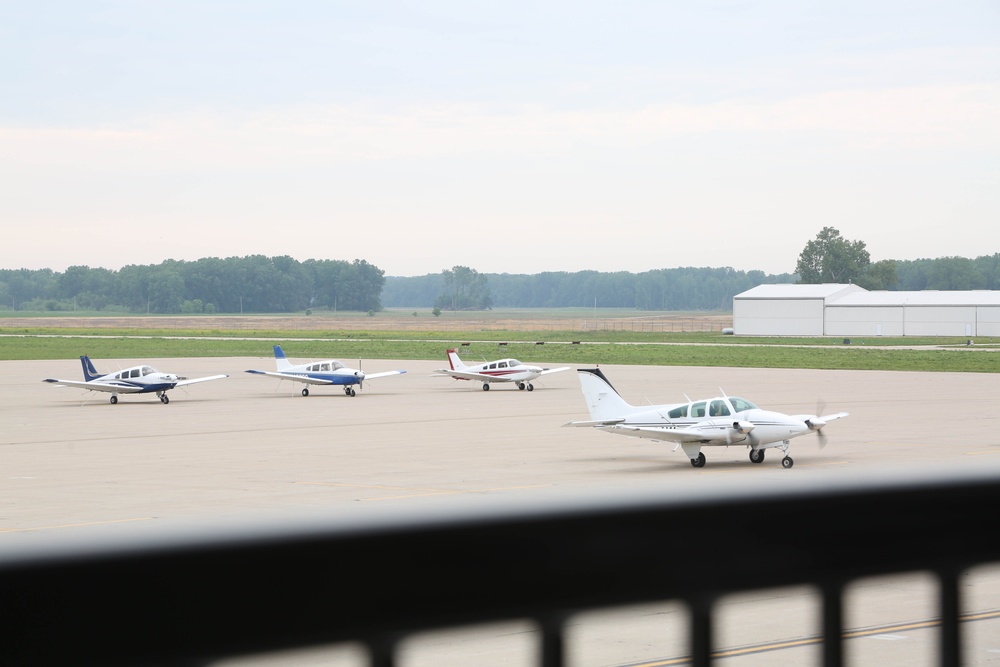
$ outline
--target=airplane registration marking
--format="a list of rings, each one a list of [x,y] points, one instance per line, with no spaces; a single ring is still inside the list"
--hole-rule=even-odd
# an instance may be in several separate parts
[[[823,644],[823,636],[795,640],[776,642],[714,652],[710,655],[712,659],[741,656],[767,652],[788,648],[795,648]],[[942,625],[940,619],[869,628],[860,630],[842,632],[842,639],[853,639],[866,637],[899,639],[889,633],[911,630],[929,629]],[[639,663],[631,663],[626,667],[666,667],[672,665],[684,665],[692,663],[689,656]],[[984,620],[1000,619],[1000,610],[961,615],[958,620],[963,623]]]
[[[140,517],[134,518],[103,521],[85,522],[27,528],[0,528],[0,533],[9,533],[28,532],[44,530],[49,530],[89,526],[104,525],[152,520],[156,517]]]

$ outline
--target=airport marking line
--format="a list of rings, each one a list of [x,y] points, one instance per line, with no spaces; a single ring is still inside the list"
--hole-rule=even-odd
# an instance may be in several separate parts
[[[711,654],[712,659],[742,656],[784,649],[817,645],[823,643],[823,637],[818,636],[794,640],[767,643],[739,648],[716,651]],[[866,637],[889,637],[890,633],[911,630],[920,630],[938,627],[942,622],[938,619],[882,626],[843,632],[842,639],[854,639]],[[692,659],[687,656],[640,663],[629,663],[627,667],[664,667],[689,664]],[[962,623],[976,621],[1000,619],[1000,610],[987,611],[960,615],[958,620]]]

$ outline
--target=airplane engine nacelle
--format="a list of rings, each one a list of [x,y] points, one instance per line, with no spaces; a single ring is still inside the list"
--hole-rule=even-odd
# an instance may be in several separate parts
[[[813,419],[808,419],[804,421],[810,429],[814,431],[818,431],[825,426],[826,426],[826,422],[818,418]]]
[[[746,421],[735,421],[733,424],[733,429],[737,432],[744,435],[749,433],[756,427],[753,423]]]

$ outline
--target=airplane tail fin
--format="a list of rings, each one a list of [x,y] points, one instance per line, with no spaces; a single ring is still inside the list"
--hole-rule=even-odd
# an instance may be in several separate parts
[[[460,359],[455,348],[451,348],[447,350],[447,355],[450,367],[453,370],[460,370],[466,367],[466,366]]]
[[[277,372],[278,371],[288,370],[292,365],[286,357],[280,345],[273,346]]]
[[[635,407],[626,402],[617,392],[603,373],[598,367],[591,369],[578,369],[578,374],[591,419],[595,421],[617,419],[635,410]]]
[[[80,357],[83,370],[84,379],[88,382],[93,380],[100,376],[91,361],[88,355],[84,355]]]

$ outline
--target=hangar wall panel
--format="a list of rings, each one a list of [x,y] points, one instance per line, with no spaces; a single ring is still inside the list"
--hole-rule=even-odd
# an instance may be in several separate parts
[[[905,336],[959,336],[974,335],[976,319],[976,306],[940,306],[912,307],[905,308]]]
[[[980,336],[1000,336],[1000,306],[982,306],[977,309],[977,325],[975,335]]]
[[[823,335],[824,302],[820,299],[734,299],[733,310],[734,332],[739,335],[804,336],[814,336]]]
[[[881,306],[877,307],[855,306],[847,307],[826,307],[826,334],[832,336],[903,336],[903,309],[899,306]]]

